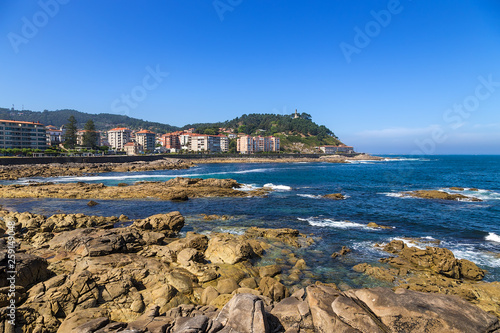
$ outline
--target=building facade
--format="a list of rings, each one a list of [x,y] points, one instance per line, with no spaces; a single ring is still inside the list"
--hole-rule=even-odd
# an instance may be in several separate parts
[[[63,143],[64,139],[64,134],[63,127],[60,129],[52,125],[49,125],[45,127],[46,131],[46,142],[47,146],[57,146],[62,143]]]
[[[123,150],[125,144],[131,141],[131,130],[127,128],[114,128],[108,131],[108,140],[110,147],[116,150]]]
[[[344,153],[352,153],[354,152],[354,148],[351,146],[341,145],[337,146],[330,145],[326,146],[321,146],[320,149],[323,153],[327,154]]]
[[[124,145],[123,150],[125,151],[127,155],[137,155],[142,147],[136,142],[129,142],[125,144]]]
[[[214,153],[227,152],[229,149],[229,139],[224,135],[213,135],[191,134],[191,141],[190,150],[196,152],[209,152]]]
[[[181,146],[180,137],[183,132],[171,132],[173,133],[168,133],[161,136],[161,140],[162,146],[166,148],[167,149],[181,149]]]
[[[142,130],[136,133],[136,142],[141,146],[143,151],[154,151],[155,147],[156,138],[156,134],[154,132],[147,130]]]
[[[45,150],[47,147],[47,143],[46,130],[43,124],[31,122],[18,121],[4,120],[0,120],[0,148],[24,148]]]
[[[237,140],[237,151],[242,154],[250,154],[260,152],[278,152],[280,149],[280,139],[277,137],[268,137],[258,136],[254,137],[247,135],[243,135],[245,136],[240,136]]]

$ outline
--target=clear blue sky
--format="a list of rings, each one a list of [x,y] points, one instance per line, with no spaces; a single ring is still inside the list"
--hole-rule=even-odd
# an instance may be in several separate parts
[[[120,113],[134,117],[176,125],[227,120],[246,113],[291,113],[296,109],[313,115],[313,120],[332,129],[340,139],[361,151],[376,153],[500,153],[500,1],[426,1],[422,0],[378,1],[327,0],[319,1],[226,0],[206,1],[51,0],[31,1],[5,0],[0,3],[0,106],[21,108],[38,111],[70,108],[89,113]]]

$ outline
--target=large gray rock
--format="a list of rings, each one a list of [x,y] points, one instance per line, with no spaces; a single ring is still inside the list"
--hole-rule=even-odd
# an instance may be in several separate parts
[[[221,322],[224,328],[221,332],[255,333],[266,333],[270,332],[268,323],[264,309],[264,303],[259,297],[251,294],[237,294],[224,306],[217,318],[217,321]]]

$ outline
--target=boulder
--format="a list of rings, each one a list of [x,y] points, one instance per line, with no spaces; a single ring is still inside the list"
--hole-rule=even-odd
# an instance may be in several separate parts
[[[219,315],[217,316],[217,320],[224,326],[224,330],[222,332],[255,333],[269,333],[270,331],[269,326],[264,308],[264,302],[257,296],[249,294],[236,294],[222,309]]]
[[[184,225],[184,218],[180,212],[176,211],[165,214],[157,214],[138,221],[134,222],[133,226],[142,229],[147,230],[151,230],[165,233],[167,237],[173,237],[181,230]]]
[[[12,273],[7,273],[11,271],[15,271],[15,282],[16,286],[29,287],[36,283],[48,279],[52,273],[48,269],[48,264],[46,260],[34,255],[20,252],[15,254],[15,261],[16,259],[15,267],[11,267],[10,264],[6,247],[5,247],[0,250],[0,288],[10,285],[10,280],[6,279],[11,277]]]
[[[210,239],[205,255],[206,259],[214,263],[234,264],[241,261],[249,259],[254,255],[252,248],[247,241],[238,239],[236,236],[229,234],[219,234]]]
[[[286,287],[278,281],[269,277],[265,277],[260,280],[259,289],[263,295],[270,298],[275,301],[279,301],[284,298],[289,296],[289,293]]]

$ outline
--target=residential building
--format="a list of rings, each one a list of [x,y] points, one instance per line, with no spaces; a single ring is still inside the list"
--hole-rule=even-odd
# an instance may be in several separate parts
[[[350,153],[354,152],[354,150],[352,146],[347,146],[342,144],[337,146],[331,145],[323,146],[319,147],[322,152],[326,154],[334,154],[339,152],[342,153]]]
[[[129,142],[125,144],[124,143],[123,149],[126,153],[128,155],[137,155],[140,151],[142,147],[136,142]]]
[[[213,135],[195,134],[191,134],[191,140],[190,151],[202,151],[216,153],[223,152],[227,152],[229,149],[229,139],[224,135]]]
[[[131,141],[131,130],[127,128],[114,128],[108,131],[108,141],[110,145],[110,147],[116,150],[123,150],[125,144]]]
[[[84,136],[87,131],[88,130],[81,130],[77,131],[77,145],[82,146],[84,145]],[[100,136],[100,132],[96,131],[94,131],[96,135],[94,145],[96,146],[100,146],[101,140]]]
[[[179,135],[179,140],[181,149],[184,150],[190,150],[191,146],[191,133],[186,133]]]
[[[52,125],[49,125],[45,127],[46,131],[46,142],[47,146],[57,146],[64,141],[64,131],[62,126],[60,129]]]
[[[254,153],[254,142],[253,137],[252,137],[248,135],[240,136],[237,140],[237,151],[242,154],[250,154]]]
[[[237,151],[243,154],[250,154],[258,152],[278,152],[280,149],[280,138],[271,136],[269,137],[258,136],[254,137],[248,135],[244,135],[239,137],[237,141]]]
[[[140,145],[142,146],[143,151],[154,151],[155,147],[156,135],[154,132],[147,130],[140,130],[142,131],[136,132],[136,142]]]
[[[181,149],[181,145],[180,138],[183,132],[173,132],[171,133],[167,133],[161,136],[161,138],[162,146],[166,148],[167,149]]]
[[[43,124],[40,123],[19,121],[4,120],[0,120],[0,148],[21,148],[40,149],[44,150],[47,146],[46,130]]]

